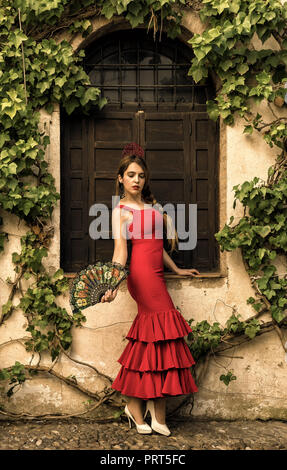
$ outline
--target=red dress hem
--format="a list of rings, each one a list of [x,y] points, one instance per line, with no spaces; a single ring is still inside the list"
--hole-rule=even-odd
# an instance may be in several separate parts
[[[129,341],[118,360],[121,367],[111,387],[125,395],[148,400],[154,398],[192,394],[198,391],[190,369],[195,363],[189,348],[184,339],[185,335],[192,331],[189,325],[177,309],[173,308],[165,311],[144,313],[138,313],[126,337]]]

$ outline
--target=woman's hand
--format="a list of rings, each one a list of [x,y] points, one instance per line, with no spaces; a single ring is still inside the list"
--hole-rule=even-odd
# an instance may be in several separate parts
[[[114,300],[117,294],[119,287],[112,292],[112,289],[107,290],[104,295],[103,295],[101,299],[101,303],[108,302],[110,302]]]
[[[200,273],[198,270],[194,269],[185,269],[177,268],[175,272],[176,274],[183,275],[191,276],[196,277],[196,276],[201,274]]]

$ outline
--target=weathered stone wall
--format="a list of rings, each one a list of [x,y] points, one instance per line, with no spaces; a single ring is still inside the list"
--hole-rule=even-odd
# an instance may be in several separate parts
[[[276,333],[271,332],[228,352],[228,356],[210,360],[207,372],[194,398],[193,416],[203,418],[220,418],[228,419],[243,418],[287,418],[286,373],[287,365],[284,351]],[[220,272],[218,276],[199,279],[166,278],[168,290],[175,304],[186,319],[192,318],[197,322],[205,319],[212,323],[216,321],[223,325],[232,313],[232,307],[244,320],[255,313],[246,303],[246,299],[254,294],[239,251],[231,253],[220,253]],[[125,281],[120,287],[118,295],[113,302],[95,306],[84,311],[88,321],[81,327],[73,330],[73,344],[70,354],[72,358],[89,363],[105,374],[114,378],[121,367],[117,360],[127,342],[125,336],[137,312],[136,302],[130,297]],[[233,214],[236,222],[244,213],[238,203],[234,212],[232,187],[256,176],[266,180],[268,167],[272,164],[277,153],[276,149],[270,149],[259,134],[243,135],[244,121],[237,119],[233,127],[220,126],[219,172],[219,225],[221,229]],[[6,401],[7,408],[15,412],[46,413],[71,413],[85,411],[88,397],[55,378],[40,374],[24,384],[21,390]],[[13,280],[14,274],[11,258],[13,251],[20,252],[20,236],[25,233],[25,225],[15,217],[1,211],[4,221],[4,231],[9,233],[9,240],[1,257],[1,281],[0,299],[1,305],[7,301],[9,289],[4,281],[9,275]],[[47,151],[47,160],[56,182],[57,191],[60,192],[60,112],[58,106],[51,115],[41,112],[41,127],[45,123],[51,142]],[[65,376],[76,376],[78,383],[93,391],[100,391],[109,381],[98,377],[94,370],[73,362],[63,355],[53,368]],[[88,38],[60,36],[58,40],[69,39],[75,50],[116,29],[130,28],[129,24],[118,18],[112,21],[97,17],[93,22],[93,31]],[[13,314],[0,328],[0,343],[29,336],[25,330],[26,320],[20,310],[15,310]],[[54,211],[52,221],[55,231],[48,258],[44,259],[45,266],[52,273],[60,267],[60,212],[59,203]],[[31,356],[19,342],[13,342],[0,348],[0,368],[11,366],[16,360],[29,364]],[[194,32],[201,32],[204,28],[195,14],[187,11],[183,20],[184,32],[181,39],[187,41]],[[232,369],[238,378],[227,387],[218,379],[225,371]],[[267,122],[274,117],[265,102],[260,104],[258,110]],[[69,297],[67,293],[59,299],[59,304],[70,312]],[[42,365],[52,365],[48,354],[42,354]],[[286,272],[286,260],[276,260],[282,272]],[[168,407],[172,407],[184,397],[168,399]],[[253,46],[259,49],[263,46],[258,38],[254,38]],[[277,48],[276,41],[269,40],[268,48]],[[181,411],[188,415],[192,408],[189,404]],[[35,365],[39,359],[36,354],[31,363]],[[29,281],[23,281],[23,289],[27,288]],[[265,314],[262,319],[269,319]]]

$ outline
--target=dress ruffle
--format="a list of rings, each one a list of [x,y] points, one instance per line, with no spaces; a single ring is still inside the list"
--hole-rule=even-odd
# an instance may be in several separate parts
[[[112,384],[112,388],[128,396],[133,396],[147,400],[151,398],[182,395],[197,392],[198,390],[191,373],[190,367],[196,363],[183,337],[193,331],[177,309],[173,308],[169,310],[153,312],[139,312],[135,318],[127,335],[128,342],[118,361],[122,366],[116,378]]]
[[[139,312],[135,318],[126,336],[127,339],[136,339],[137,341],[152,342],[173,339],[181,338],[187,335],[192,330],[186,321],[177,309],[171,309],[166,311],[154,312]]]
[[[175,396],[193,393],[198,391],[197,387],[195,383],[189,368],[175,369],[177,368],[169,369],[166,371],[150,372],[141,372],[127,369],[122,366],[115,380],[112,385],[113,388],[119,391],[124,395],[129,396],[133,396],[144,399],[149,399],[168,396]]]
[[[140,341],[130,340],[119,359],[117,360],[126,368],[138,371],[161,371],[173,368],[186,368],[196,364],[187,345],[180,337],[179,339],[145,343]]]

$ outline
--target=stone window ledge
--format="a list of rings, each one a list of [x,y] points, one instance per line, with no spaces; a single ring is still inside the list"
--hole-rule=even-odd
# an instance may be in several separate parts
[[[171,272],[165,272],[164,274],[164,278],[167,279],[201,279],[208,278],[206,279],[217,278],[222,278],[226,277],[226,274],[219,272],[210,272],[202,273],[200,276],[196,277],[181,275],[176,274]],[[70,279],[76,278],[78,274],[79,273],[64,273],[64,276]]]

